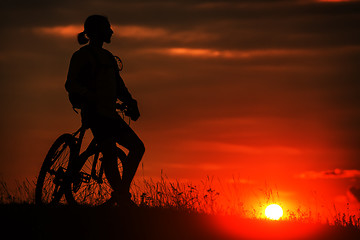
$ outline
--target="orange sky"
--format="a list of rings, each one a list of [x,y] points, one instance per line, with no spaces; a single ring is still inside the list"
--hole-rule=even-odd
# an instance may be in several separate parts
[[[17,1],[2,4],[1,17],[0,93],[2,118],[0,132],[1,147],[0,178],[7,180],[34,178],[50,145],[61,133],[74,131],[80,125],[79,118],[71,109],[64,86],[70,56],[79,46],[76,41],[76,34],[82,30],[82,23],[88,15],[96,13],[109,16],[115,33],[112,44],[104,46],[122,58],[125,64],[122,76],[134,97],[138,99],[143,117],[132,125],[143,140],[147,149],[139,175],[149,177],[159,177],[162,169],[169,178],[196,180],[209,176],[214,176],[224,182],[230,182],[234,175],[256,188],[267,182],[276,185],[285,199],[291,197],[302,202],[308,201],[315,190],[330,202],[351,202],[355,205],[359,199],[360,178],[359,147],[360,133],[359,62],[360,44],[359,31],[360,1],[335,2],[331,1],[195,1],[131,1],[93,0],[83,4],[79,1],[39,2]]]

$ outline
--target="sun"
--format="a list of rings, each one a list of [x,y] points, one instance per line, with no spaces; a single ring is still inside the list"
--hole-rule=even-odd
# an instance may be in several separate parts
[[[283,215],[283,211],[281,207],[279,205],[275,204],[270,204],[272,205],[267,206],[265,210],[265,213],[266,217],[272,220],[279,220]]]

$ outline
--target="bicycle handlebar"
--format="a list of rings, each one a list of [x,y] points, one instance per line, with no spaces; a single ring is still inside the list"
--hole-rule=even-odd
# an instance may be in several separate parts
[[[126,107],[125,103],[116,103],[116,109],[117,109],[121,111],[125,111],[127,109],[127,105]]]
[[[131,118],[128,111],[128,106],[124,103],[116,103],[116,108],[118,111],[119,109],[122,114],[123,114],[122,118],[124,119],[125,116],[129,117],[129,123],[128,123],[130,126],[130,122]]]

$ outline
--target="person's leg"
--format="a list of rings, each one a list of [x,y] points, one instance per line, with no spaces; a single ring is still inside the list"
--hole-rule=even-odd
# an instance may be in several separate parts
[[[135,133],[130,135],[129,136],[128,134],[126,139],[122,139],[120,143],[122,145],[129,150],[127,157],[124,162],[123,171],[123,177],[122,182],[124,189],[124,191],[129,192],[130,187],[133,179],[135,175],[141,160],[143,156],[145,151],[145,147],[143,143]]]
[[[91,129],[103,155],[103,164],[105,175],[116,194],[120,194],[123,198],[129,196],[129,189],[145,150],[144,144],[131,128],[120,118],[119,119],[106,121],[97,122]],[[123,174],[122,179],[119,170],[118,165],[116,141],[121,145],[128,149],[129,153],[123,163]]]
[[[102,139],[102,140],[98,142],[100,148],[103,155],[102,164],[104,168],[105,175],[107,179],[113,190],[117,192],[121,192],[125,191],[122,186],[123,186],[118,166],[118,162],[116,150],[116,143],[112,138],[108,138],[106,139]]]
[[[103,118],[95,116],[93,120],[92,125],[90,128],[98,145],[103,156],[102,161],[102,167],[103,165],[105,175],[110,185],[114,191],[119,192],[124,191],[122,187],[122,181],[118,166],[117,150],[116,143],[114,135],[114,120],[110,119]]]
[[[129,152],[123,164],[123,175],[122,180],[123,190],[128,193],[130,188],[131,183],[135,175],[138,168],[140,162],[143,156],[145,151],[145,147],[142,141],[130,127],[124,122],[123,122],[121,127],[117,136],[117,142],[121,145],[125,147]]]

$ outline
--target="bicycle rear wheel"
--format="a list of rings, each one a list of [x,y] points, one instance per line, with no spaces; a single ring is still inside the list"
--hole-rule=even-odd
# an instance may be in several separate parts
[[[66,178],[66,174],[70,157],[73,153],[73,150],[75,145],[75,141],[74,137],[70,134],[63,134],[55,141],[49,150],[42,165],[37,181],[35,192],[35,204],[65,204],[64,189],[64,179]]]
[[[66,198],[69,204],[78,205],[86,205],[97,206],[102,204],[108,201],[111,197],[112,189],[110,185],[103,172],[102,165],[102,153],[97,151],[97,152],[89,157],[81,168],[80,172],[73,174],[71,181],[70,186],[66,188]],[[126,154],[119,148],[117,148],[118,156],[118,166],[121,178],[123,174],[123,162],[126,156]]]

